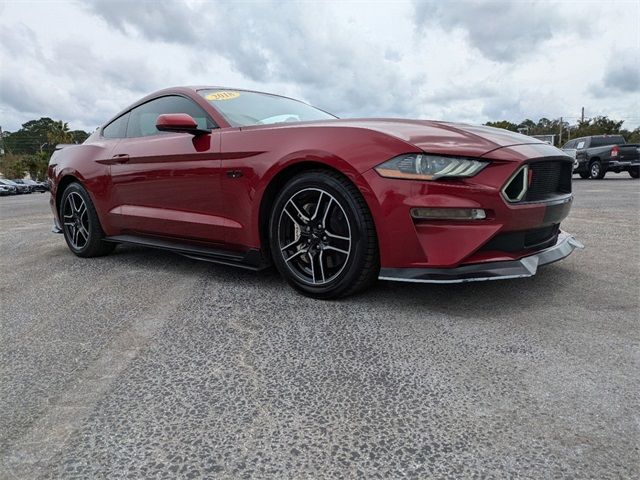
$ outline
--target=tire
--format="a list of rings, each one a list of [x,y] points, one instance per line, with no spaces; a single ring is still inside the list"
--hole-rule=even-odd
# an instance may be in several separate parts
[[[76,256],[85,258],[102,256],[111,253],[117,244],[103,241],[104,233],[102,229],[94,206],[87,192],[83,186],[75,182],[68,185],[62,195],[59,210],[59,216],[62,224],[64,237],[69,248]]]
[[[590,177],[590,173],[586,172],[580,172],[579,175],[582,179],[588,179]]]
[[[378,244],[373,220],[364,199],[356,187],[339,173],[323,170],[310,170],[293,178],[284,186],[275,199],[269,224],[269,240],[271,253],[276,268],[292,287],[303,294],[318,299],[335,299],[359,292],[371,285],[377,280],[380,268]]]
[[[603,168],[601,163],[597,160],[593,161],[589,164],[589,169],[590,177],[593,179],[601,179],[605,177],[606,172]]]
[[[640,168],[633,168],[628,171],[628,172],[631,177],[636,179],[640,177]]]

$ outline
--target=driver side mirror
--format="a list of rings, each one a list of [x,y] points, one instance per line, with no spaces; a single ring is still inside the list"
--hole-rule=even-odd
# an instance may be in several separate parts
[[[188,133],[194,135],[199,135],[211,133],[211,129],[199,129],[197,123],[190,115],[182,113],[176,113],[172,114],[163,114],[159,115],[156,121],[156,128],[160,131],[183,133]]]

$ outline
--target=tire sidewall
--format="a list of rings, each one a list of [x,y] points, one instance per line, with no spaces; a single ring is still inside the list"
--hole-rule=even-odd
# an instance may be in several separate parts
[[[319,298],[326,297],[334,297],[334,292],[348,289],[350,285],[356,281],[360,274],[367,248],[366,241],[366,220],[363,212],[351,193],[333,176],[319,172],[309,172],[296,177],[288,182],[275,199],[269,223],[269,241],[272,259],[277,269],[290,285],[299,291]],[[314,286],[298,280],[283,259],[278,241],[278,226],[281,212],[289,199],[296,193],[307,188],[320,188],[331,194],[344,210],[351,230],[352,242],[351,240],[352,250],[345,266],[337,278],[326,284],[319,286]]]

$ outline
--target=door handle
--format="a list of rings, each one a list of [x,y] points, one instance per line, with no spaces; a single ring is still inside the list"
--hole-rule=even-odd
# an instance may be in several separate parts
[[[125,163],[129,162],[130,158],[128,154],[117,154],[113,156],[115,163]]]

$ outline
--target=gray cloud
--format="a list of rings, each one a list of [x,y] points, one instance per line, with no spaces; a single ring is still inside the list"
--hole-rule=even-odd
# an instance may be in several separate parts
[[[41,2],[36,16],[31,5],[19,2],[0,2],[0,124],[10,131],[33,117],[44,115],[67,120],[76,128],[93,128],[131,102],[156,89],[177,84],[207,83],[253,88],[297,97],[342,116],[394,116],[460,120],[474,123],[505,118],[516,121],[526,117],[576,116],[583,105],[590,111],[630,120],[625,126],[636,125],[639,77],[634,28],[639,5],[584,3],[578,8],[568,3],[450,1],[361,5],[354,2],[200,1],[77,1]],[[590,35],[581,37],[578,28],[587,18]]]
[[[415,0],[416,23],[419,30],[426,25],[438,25],[444,29],[458,29],[465,32],[471,45],[477,49],[488,59],[501,62],[512,62],[532,52],[541,44],[550,39],[558,32],[566,31],[566,26],[551,3],[530,1],[478,1],[474,0],[455,2],[444,2],[437,0]]]
[[[125,33],[130,29],[139,30],[149,39],[162,41],[195,42],[199,35],[197,20],[189,6],[176,1],[143,1],[117,0],[93,0],[82,4],[92,12],[103,19],[110,25]]]
[[[588,90],[596,97],[602,98],[626,96],[640,92],[640,64],[637,50],[631,49],[620,49],[616,48],[610,53],[608,61],[601,80],[592,84]]]
[[[148,40],[160,40],[199,49],[203,54],[199,56],[201,62],[210,61],[211,56],[204,53],[212,51],[226,59],[236,71],[251,80],[262,83],[275,82],[294,84],[300,87],[305,99],[325,109],[339,113],[362,114],[373,111],[405,114],[413,108],[408,99],[417,97],[417,89],[411,78],[399,73],[395,64],[402,58],[384,45],[366,45],[348,31],[334,28],[337,18],[323,6],[304,4],[285,4],[275,1],[251,2],[224,2],[189,5],[181,5],[177,14],[174,2],[154,3],[155,15],[167,16],[172,21],[154,22],[141,13],[149,9],[149,4],[136,4],[134,11],[116,4],[99,0],[86,5],[89,10],[115,28],[134,31]],[[184,28],[172,29],[185,16],[188,20],[189,33]]]
[[[627,93],[640,92],[640,64],[633,61],[631,56],[628,63],[617,60],[614,65],[611,65],[604,78],[603,83],[604,87],[608,89],[616,90],[623,93]]]
[[[36,116],[48,116],[76,121],[84,125],[96,126],[123,107],[117,100],[126,92],[131,92],[130,98],[134,99],[160,86],[145,59],[120,54],[108,57],[95,54],[89,46],[78,40],[59,41],[43,48],[32,29],[21,24],[11,29],[0,29],[0,55],[11,60],[8,68],[0,69],[0,105],[4,122],[17,114]]]

